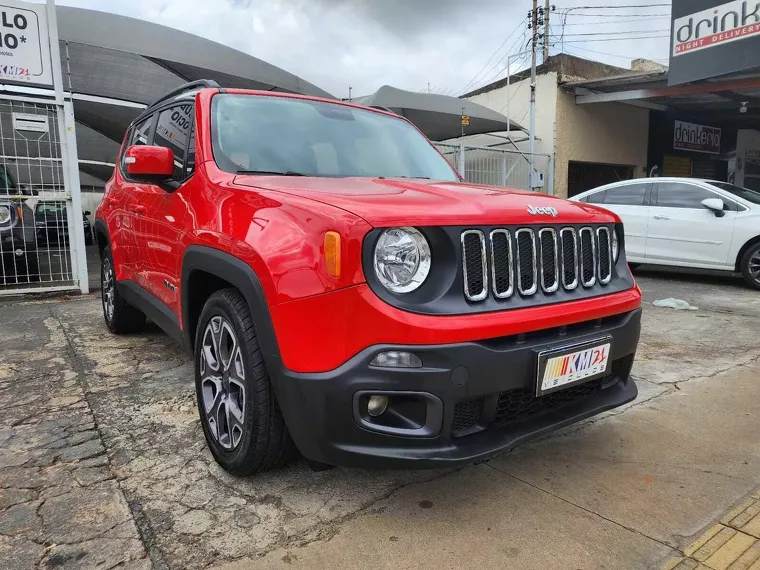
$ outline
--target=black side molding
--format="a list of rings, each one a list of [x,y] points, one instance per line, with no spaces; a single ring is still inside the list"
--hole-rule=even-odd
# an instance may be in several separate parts
[[[133,281],[129,280],[117,281],[120,295],[131,305],[141,310],[170,337],[179,343],[184,346],[183,339],[183,335],[177,318],[175,314],[166,304]]]
[[[190,307],[194,277],[203,279],[196,272],[205,272],[229,283],[240,291],[246,300],[255,324],[256,331],[266,364],[271,375],[276,375],[280,365],[279,349],[263,289],[259,279],[251,267],[243,261],[229,254],[213,248],[193,245],[187,248],[183,257],[181,283],[182,299],[182,320],[185,331],[184,338],[185,348],[192,354],[194,339],[194,330],[197,325],[192,316],[200,313],[201,307]]]

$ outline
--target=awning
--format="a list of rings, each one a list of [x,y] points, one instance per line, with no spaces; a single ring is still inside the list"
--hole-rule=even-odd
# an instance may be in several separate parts
[[[469,117],[469,125],[464,126],[464,134],[468,135],[508,131],[527,131],[524,127],[513,121],[509,121],[504,115],[474,102],[449,96],[419,92],[412,92],[385,85],[372,95],[354,98],[352,102],[367,106],[385,108],[407,118],[413,123],[429,138],[434,141],[440,141],[460,137],[463,131],[462,122],[462,115]]]
[[[247,54],[200,37],[146,21],[104,12],[63,6],[56,6],[64,88],[73,100],[82,187],[100,187],[111,175],[121,141],[129,124],[146,106],[182,84],[199,79],[213,79],[223,86],[304,94],[333,98],[329,93],[291,73]]]

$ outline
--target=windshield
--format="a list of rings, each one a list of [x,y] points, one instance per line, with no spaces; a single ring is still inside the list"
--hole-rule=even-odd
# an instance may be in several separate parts
[[[755,204],[760,204],[760,192],[746,188],[743,188],[729,183],[709,181],[709,184]]]
[[[336,104],[278,97],[227,94],[214,96],[212,108],[213,151],[216,163],[223,170],[230,172],[246,171],[263,173],[333,177],[403,177],[455,181],[459,179],[452,167],[418,131],[405,121],[374,112]]]
[[[15,194],[17,191],[15,182],[9,173],[4,167],[0,166],[0,192],[8,194]]]
[[[41,202],[37,204],[35,209],[37,215],[50,216],[66,216],[66,207],[64,202]]]

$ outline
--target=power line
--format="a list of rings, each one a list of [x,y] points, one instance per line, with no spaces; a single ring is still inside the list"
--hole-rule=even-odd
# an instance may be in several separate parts
[[[670,32],[669,27],[668,29],[646,30],[615,31],[607,32],[574,33],[568,34],[562,34],[562,37],[593,36],[604,35],[634,34],[632,33],[641,34],[648,34]]]
[[[607,13],[603,14],[589,13],[567,13],[563,16],[574,16],[597,17],[630,17],[635,16],[644,18],[657,17],[670,17],[670,13],[658,13],[636,14],[611,14]]]
[[[575,46],[571,49],[575,50],[579,50],[595,54],[608,56],[622,59],[631,60],[636,59],[636,57],[627,56],[594,50],[577,46]],[[667,62],[670,60],[663,58],[646,58],[653,61],[660,62]]]
[[[472,77],[458,92],[465,92],[470,85],[477,81],[477,78],[487,67],[504,46],[525,23],[521,22],[504,40],[500,46],[495,50],[481,70]]]
[[[486,73],[485,78],[489,74],[501,64],[504,60],[509,58],[512,52],[516,46],[520,43],[521,39],[519,37],[512,45],[502,58],[491,67]],[[473,83],[470,90],[474,90],[480,86],[485,85],[489,83],[496,77],[500,74],[502,70],[500,70],[493,76],[488,80],[483,82],[482,78]],[[466,89],[459,92],[462,93],[466,93]]]
[[[642,40],[645,39],[661,39],[670,38],[670,35],[661,35],[657,36],[640,36],[636,37],[614,38],[605,38],[595,39],[581,40],[565,41],[562,43],[571,44],[586,43],[597,42],[620,41]]]
[[[588,22],[576,22],[564,24],[563,23],[562,27],[578,26],[587,26],[607,24],[611,24],[616,25],[626,23],[640,23],[643,21],[657,19],[670,19],[670,16],[664,16],[657,18],[652,18],[644,17],[635,19],[623,20],[608,20]]]
[[[614,9],[637,8],[669,7],[668,8],[672,7],[670,3],[660,3],[658,4],[647,4],[625,5],[619,5],[613,6],[609,5],[593,6],[576,6],[569,8],[570,10],[587,9]]]

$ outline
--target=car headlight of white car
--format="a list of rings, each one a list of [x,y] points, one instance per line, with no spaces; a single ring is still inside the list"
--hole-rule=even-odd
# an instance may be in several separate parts
[[[398,294],[409,293],[419,288],[424,282],[430,272],[431,264],[431,250],[426,238],[415,228],[406,227],[386,229],[380,236],[375,246],[373,257],[373,264],[376,275],[381,284],[390,291]]]
[[[0,205],[0,225],[5,225],[10,223],[11,219],[11,212],[10,207],[4,205]]]

